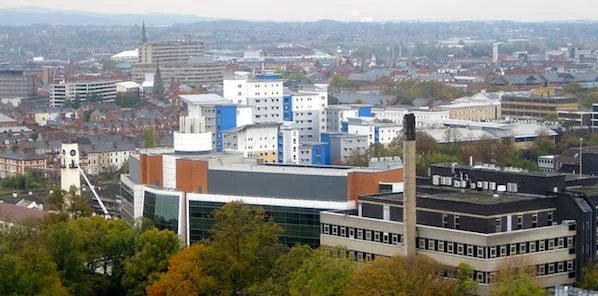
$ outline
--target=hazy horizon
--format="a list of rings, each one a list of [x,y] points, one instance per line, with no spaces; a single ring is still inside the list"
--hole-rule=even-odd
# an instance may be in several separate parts
[[[199,5],[193,0],[177,0],[175,5],[163,6],[164,1],[147,0],[142,4],[132,1],[105,0],[101,1],[77,0],[21,0],[17,3],[0,3],[0,9],[32,7],[79,12],[88,12],[110,14],[144,14],[159,13],[189,15],[211,18],[226,19],[276,21],[313,21],[325,19],[344,21],[471,21],[497,21],[504,20],[525,22],[598,20],[598,15],[594,13],[598,3],[591,0],[570,0],[564,6],[562,1],[550,0],[530,0],[525,2],[516,0],[504,0],[499,3],[494,1],[456,0],[422,0],[403,3],[391,0],[346,0],[341,4],[331,1],[325,2],[313,0],[278,2],[263,0],[255,0],[251,2],[233,3],[225,1]]]

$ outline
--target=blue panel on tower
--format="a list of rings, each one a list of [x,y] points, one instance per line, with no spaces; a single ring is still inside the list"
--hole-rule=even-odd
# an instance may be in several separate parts
[[[283,134],[279,132],[278,135],[278,162],[280,163],[284,163],[284,147],[283,138]]]
[[[360,107],[358,110],[358,116],[361,117],[371,117],[372,112],[371,111],[372,108],[368,106],[369,107]]]
[[[292,96],[288,95],[287,96],[283,96],[283,120],[286,121],[293,121],[293,113],[292,100]]]
[[[341,125],[341,131],[347,133],[348,133],[348,122],[342,122]]]
[[[272,73],[270,74],[257,74],[255,75],[256,79],[261,80],[277,80],[281,79],[281,75],[279,74]]]
[[[236,123],[237,117],[236,106],[232,105],[219,105],[215,107],[216,113],[216,131],[226,131],[237,127],[237,121]]]
[[[380,134],[379,127],[375,127],[375,134],[374,139],[375,137],[375,143],[379,143],[380,139]]]
[[[316,145],[312,146],[312,164],[317,165],[329,165],[330,163],[328,159],[327,160],[327,156],[329,149],[329,144],[318,144],[320,145]]]

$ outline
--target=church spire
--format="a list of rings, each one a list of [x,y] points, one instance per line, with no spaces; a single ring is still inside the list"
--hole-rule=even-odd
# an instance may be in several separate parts
[[[163,99],[164,97],[165,92],[160,70],[159,61],[157,61],[156,71],[154,76],[153,95],[154,99]]]
[[[147,43],[148,39],[147,38],[145,27],[145,24],[143,20],[141,35],[141,43]]]

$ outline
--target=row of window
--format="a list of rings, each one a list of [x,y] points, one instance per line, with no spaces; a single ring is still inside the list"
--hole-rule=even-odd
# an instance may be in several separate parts
[[[482,246],[459,243],[425,238],[420,238],[416,243],[418,249],[464,256],[473,257],[483,259],[489,259],[506,257],[533,253],[568,248],[571,254],[575,253],[574,246],[574,236],[561,237],[542,240],[522,242],[508,244],[497,246]]]
[[[520,255],[567,248],[572,255],[575,251],[575,247],[574,236],[569,236],[540,240],[514,243],[497,246],[482,246],[466,244],[455,242],[438,240],[426,238],[419,238],[416,243],[417,249],[484,259],[489,259]],[[398,245],[402,244],[403,235],[396,233],[389,233],[380,231],[327,224],[322,222],[321,232],[324,234],[343,237],[353,239],[377,242],[394,245]]]

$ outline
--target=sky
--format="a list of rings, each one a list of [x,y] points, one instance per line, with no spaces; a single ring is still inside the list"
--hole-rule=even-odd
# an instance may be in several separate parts
[[[367,20],[378,21],[401,20],[441,20],[445,21],[462,20],[505,20],[528,21],[581,20],[598,20],[598,0],[420,0],[277,0],[222,0],[218,1],[204,0],[73,0],[0,0],[0,8],[6,8],[30,6],[66,10],[89,11],[104,13],[132,13],[136,14],[159,13],[171,13],[230,19],[289,21],[310,21],[324,19],[330,19],[344,21],[358,21]]]

